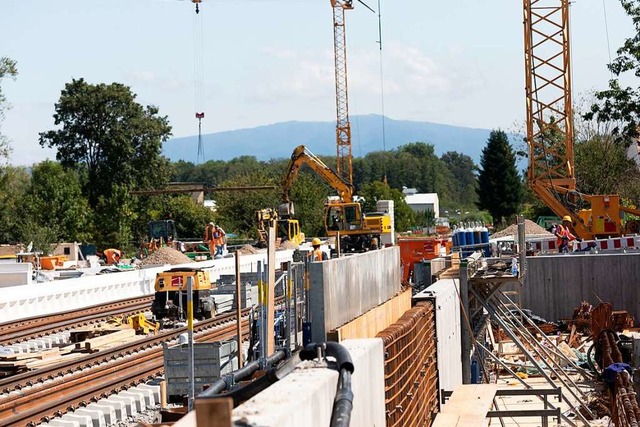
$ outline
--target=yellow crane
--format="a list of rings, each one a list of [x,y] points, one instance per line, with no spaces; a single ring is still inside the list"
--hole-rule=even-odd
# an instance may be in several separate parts
[[[592,239],[597,237],[620,236],[626,232],[621,222],[624,212],[640,216],[640,211],[621,206],[619,195],[590,195],[579,192],[576,188],[574,161],[574,138],[572,102],[569,18],[569,0],[523,0],[524,19],[526,110],[526,127],[529,161],[527,176],[529,186],[554,213],[561,217],[570,216],[574,229],[578,236],[584,239]],[[628,231],[638,228],[636,221],[627,221]]]

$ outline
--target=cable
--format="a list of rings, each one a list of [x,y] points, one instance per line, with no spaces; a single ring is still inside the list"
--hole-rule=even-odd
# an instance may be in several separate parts
[[[381,104],[382,126],[382,132],[383,152],[386,152],[386,142],[385,119],[384,85],[383,60],[383,47],[382,36],[381,13],[381,0],[378,0],[378,29],[379,37],[378,41],[379,47],[380,76]],[[387,185],[387,166],[386,162],[383,162],[383,182]]]
[[[605,27],[605,31],[607,44],[607,50],[609,62],[610,65],[612,62],[611,52],[610,39],[608,27],[608,21],[605,0],[602,1],[603,11],[603,15]],[[611,78],[613,78],[614,77],[613,72],[614,71],[609,70],[610,72]]]
[[[203,73],[204,63],[203,54],[204,50],[204,46],[203,24],[200,12],[199,3],[195,3],[195,12],[193,20],[193,45],[194,49],[193,68],[194,105],[195,109],[195,117],[198,121],[198,147],[196,160],[196,164],[205,162],[205,156],[202,135],[202,120],[205,116],[204,109],[204,92],[203,88],[204,72]]]

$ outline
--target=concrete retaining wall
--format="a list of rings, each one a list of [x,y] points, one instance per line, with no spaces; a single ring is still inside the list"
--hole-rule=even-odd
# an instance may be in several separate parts
[[[165,265],[151,268],[100,275],[87,276],[71,279],[3,288],[0,294],[0,323],[12,321],[30,317],[47,315],[120,300],[139,297],[153,294],[156,273],[176,266]],[[231,257],[222,259],[180,265],[188,267],[198,266],[209,270],[212,282],[217,281],[221,275],[235,273],[235,259]],[[256,272],[258,261],[266,263],[266,252],[257,254],[242,256],[240,266],[242,272]],[[291,261],[293,250],[276,251],[277,269],[282,262]]]
[[[383,249],[317,263],[311,263],[309,268],[311,317],[312,329],[312,340],[318,342],[326,341],[326,333],[341,326],[390,299],[400,291],[401,280],[400,273],[400,252],[398,246]]]
[[[627,310],[638,320],[640,315],[640,254],[636,253],[630,254],[592,254],[545,256],[527,257],[528,269],[525,285],[520,288],[523,307],[531,309],[537,314],[551,321],[564,317],[571,317],[574,309],[584,300],[596,305],[600,302],[597,297],[604,301],[612,303],[614,310]]]

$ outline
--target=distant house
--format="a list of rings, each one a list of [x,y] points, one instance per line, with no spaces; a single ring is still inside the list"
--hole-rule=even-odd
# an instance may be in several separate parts
[[[405,194],[405,201],[414,212],[434,211],[434,218],[439,218],[439,199],[437,193],[418,193],[416,188],[411,188],[403,187],[403,194]]]
[[[217,206],[215,200],[205,199],[203,202],[204,207],[207,208],[213,212],[216,212],[217,210]]]

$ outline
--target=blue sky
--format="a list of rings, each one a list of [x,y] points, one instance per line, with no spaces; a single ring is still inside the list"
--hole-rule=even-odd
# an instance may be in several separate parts
[[[0,130],[11,139],[14,151],[10,162],[25,165],[55,156],[55,152],[38,146],[37,133],[53,128],[53,108],[65,83],[80,76],[92,83],[120,82],[129,85],[141,103],[158,105],[162,114],[168,115],[176,137],[196,134],[194,83],[194,59],[198,51],[202,53],[204,133],[243,128],[290,120],[335,120],[332,14],[329,0],[204,0],[201,7],[202,50],[194,49],[194,8],[189,0],[0,0],[0,56],[8,56],[18,61],[19,75],[16,81],[2,80],[2,87],[12,106]],[[392,1],[382,0],[384,92],[385,113],[388,117],[474,127],[516,130],[522,127],[525,106],[524,95],[522,4],[520,0],[460,0],[453,2],[418,0]],[[381,113],[380,70],[376,16],[357,3],[354,10],[347,12],[347,25],[350,114]],[[605,66],[609,57],[602,1],[584,0],[572,3],[572,23],[574,96],[605,86],[610,75]],[[605,0],[612,56],[625,38],[632,35],[632,27],[617,0]]]

